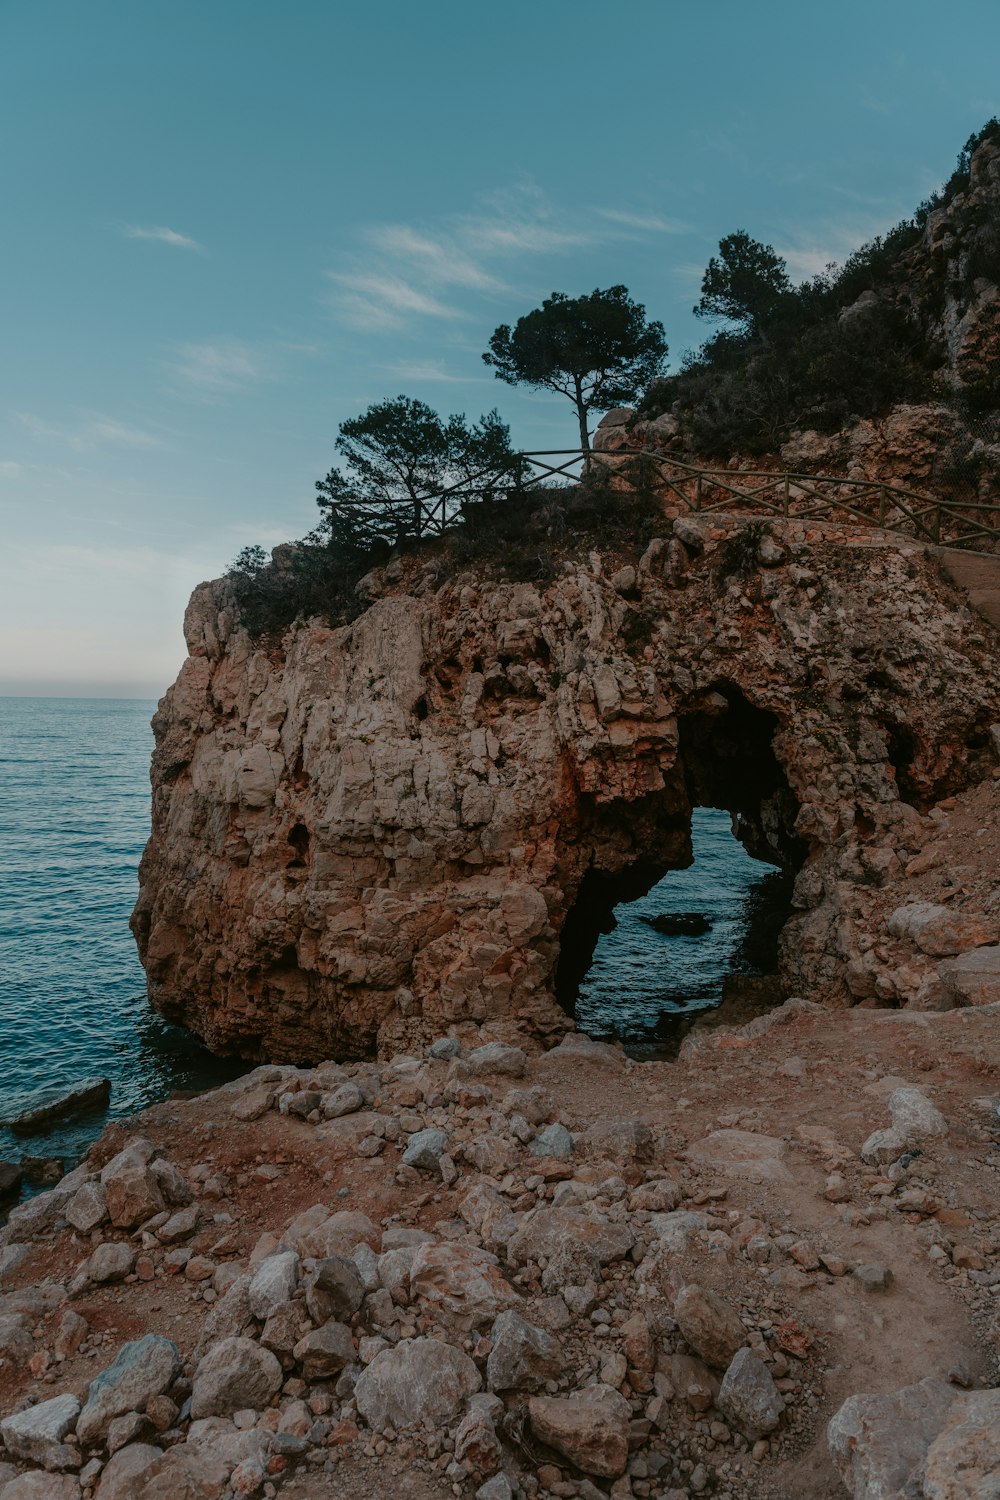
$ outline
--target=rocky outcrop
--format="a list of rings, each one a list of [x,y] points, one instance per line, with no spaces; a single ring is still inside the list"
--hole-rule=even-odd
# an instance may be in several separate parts
[[[701,398],[694,392],[649,393],[638,415],[626,407],[607,412],[595,435],[594,448],[609,455],[624,447],[657,452],[703,467],[745,472],[770,471],[841,476],[852,481],[892,485],[958,507],[1000,503],[1000,390],[997,385],[1000,345],[1000,134],[987,126],[966,162],[926,214],[907,248],[868,267],[873,284],[836,313],[836,324],[859,333],[867,327],[872,348],[880,345],[880,317],[904,321],[929,381],[926,394],[905,396],[902,386],[894,403],[888,390],[881,405],[858,403],[858,413],[823,425],[823,399],[802,400],[798,408],[813,414],[820,430],[801,420],[789,430],[776,406],[772,431],[762,427],[749,453],[724,451],[726,439],[717,435],[713,447],[690,417]],[[912,529],[912,519],[902,510],[889,521],[903,530]],[[945,516],[941,534],[959,535]],[[863,492],[849,497],[865,509]],[[651,417],[665,399],[672,404]],[[988,521],[973,510],[968,519]],[[724,389],[716,398],[726,405]]]
[[[996,757],[989,729],[1000,718],[996,639],[923,548],[870,530],[787,522],[773,527],[719,516],[668,520],[637,562],[590,554],[544,585],[494,583],[470,571],[441,583],[441,560],[409,559],[364,583],[371,605],[349,626],[305,622],[268,650],[250,641],[225,580],[196,589],[185,622],[190,655],[154,719],[153,833],[144,857],[134,925],[154,1005],[219,1050],[292,1061],[399,1047],[456,1024],[487,1023],[492,1037],[557,1034],[569,1024],[565,1009],[611,906],[690,862],[690,811],[697,803],[729,808],[748,849],[798,871],[783,960],[788,983],[814,998],[947,1001],[935,958],[906,937],[887,939],[883,923],[909,896],[904,874],[938,826],[923,815],[943,798],[992,775]]]

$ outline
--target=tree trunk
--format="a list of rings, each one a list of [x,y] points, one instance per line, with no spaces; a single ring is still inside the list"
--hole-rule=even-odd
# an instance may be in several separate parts
[[[575,402],[577,410],[579,426],[581,449],[589,456],[590,444],[587,417],[587,411],[582,392],[582,382],[579,378],[575,378]],[[589,468],[589,457],[586,464]]]

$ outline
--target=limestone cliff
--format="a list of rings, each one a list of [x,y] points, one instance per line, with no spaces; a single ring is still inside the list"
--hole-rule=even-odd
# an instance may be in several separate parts
[[[222,1051],[297,1060],[399,1046],[458,1022],[488,1022],[491,1033],[556,1033],[570,1022],[555,993],[570,1000],[609,906],[690,861],[690,807],[700,803],[730,808],[748,848],[799,870],[783,962],[790,985],[814,998],[848,999],[848,965],[858,965],[871,893],[892,885],[927,834],[922,808],[993,773],[989,728],[1000,716],[997,639],[922,547],[869,530],[785,524],[765,533],[744,518],[669,519],[636,567],[592,554],[544,585],[499,583],[468,571],[441,585],[434,567],[416,558],[367,583],[373,602],[353,623],[334,629],[314,621],[289,631],[279,649],[256,647],[241,624],[227,580],[198,587],[185,620],[190,655],[154,719],[153,832],[143,860],[134,926],[154,1005]],[[927,992],[928,971],[916,962],[882,964],[879,993],[905,1002]]]

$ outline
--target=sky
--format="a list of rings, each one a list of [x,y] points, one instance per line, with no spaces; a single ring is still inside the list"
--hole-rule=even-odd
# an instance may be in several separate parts
[[[705,265],[721,236],[739,227],[774,246],[802,278],[899,221],[948,176],[967,137],[1000,109],[1000,7],[995,0],[843,0],[834,8],[775,0],[616,0],[422,0],[293,0],[0,0],[0,682],[0,693],[154,697],[166,690],[184,657],[181,616],[192,587],[221,572],[245,544],[271,545],[306,533],[317,520],[314,484],[332,465],[338,425],[375,401],[406,392],[444,412],[500,410],[519,449],[571,448],[577,441],[570,404],[501,384],[480,359],[491,333],[557,290],[575,295],[622,282],[665,326],[673,365],[707,333],[691,314]]]

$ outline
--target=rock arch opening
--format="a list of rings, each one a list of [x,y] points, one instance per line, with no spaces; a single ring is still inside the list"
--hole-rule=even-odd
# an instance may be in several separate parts
[[[676,1016],[719,1003],[726,991],[726,976],[772,974],[778,969],[778,936],[791,911],[792,883],[807,851],[793,830],[799,809],[774,748],[779,725],[774,715],[753,705],[734,684],[720,682],[690,702],[678,721],[678,747],[663,790],[634,802],[619,801],[594,807],[588,860],[561,931],[555,996],[583,1030],[621,1036],[628,1041],[650,1040]],[[656,916],[673,919],[687,915],[696,921],[655,925]]]

